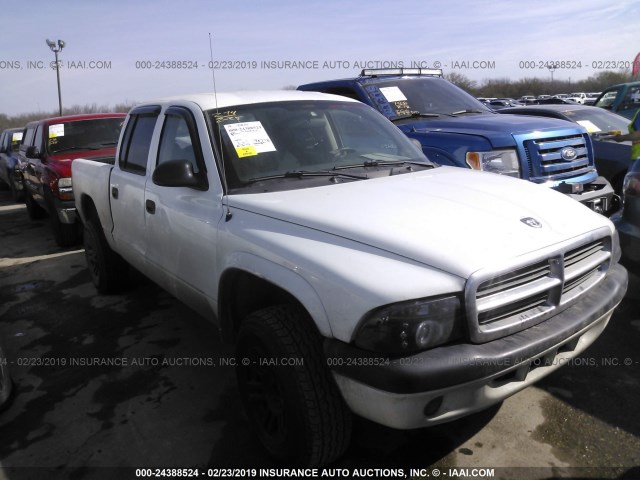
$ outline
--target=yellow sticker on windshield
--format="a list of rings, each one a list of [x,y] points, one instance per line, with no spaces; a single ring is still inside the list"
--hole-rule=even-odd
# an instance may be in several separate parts
[[[254,156],[263,153],[276,151],[275,147],[261,122],[259,121],[246,122],[231,124],[225,124],[224,127],[239,157],[250,156]]]
[[[65,135],[64,130],[64,124],[55,124],[49,126],[49,137],[50,139],[60,137]]]
[[[258,153],[256,149],[253,145],[249,145],[251,146],[239,147],[235,149],[237,154],[239,158],[241,158],[249,156],[256,156]]]
[[[586,128],[588,133],[594,133],[599,132],[602,130],[595,125],[595,124],[588,120],[577,120],[576,122],[580,125]]]

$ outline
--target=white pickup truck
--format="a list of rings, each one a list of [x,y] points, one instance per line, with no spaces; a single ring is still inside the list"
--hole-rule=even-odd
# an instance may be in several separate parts
[[[412,429],[449,421],[485,408],[534,383],[580,353],[600,335],[627,288],[627,272],[618,265],[620,254],[617,234],[610,221],[564,195],[532,183],[493,174],[435,165],[386,118],[360,102],[315,92],[283,91],[204,94],[151,101],[131,109],[123,128],[114,165],[88,160],[73,161],[73,185],[78,213],[83,221],[87,263],[97,290],[107,293],[122,288],[128,263],[218,325],[223,337],[236,343],[238,385],[246,409],[264,446],[275,456],[312,465],[326,464],[340,456],[349,444],[352,412],[393,428]]]

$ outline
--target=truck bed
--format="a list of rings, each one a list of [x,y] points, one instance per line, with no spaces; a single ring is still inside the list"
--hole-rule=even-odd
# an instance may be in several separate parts
[[[88,207],[84,199],[91,198],[96,209],[102,226],[106,234],[112,230],[113,225],[110,208],[109,192],[110,188],[110,179],[111,171],[113,167],[114,157],[103,157],[99,160],[89,159],[78,159],[73,162],[72,167],[72,176],[74,184],[74,193],[79,215],[83,222],[86,221]],[[110,235],[106,235],[108,239]]]

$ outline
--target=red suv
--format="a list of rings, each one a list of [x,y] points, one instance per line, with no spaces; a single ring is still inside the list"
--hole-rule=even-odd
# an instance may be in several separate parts
[[[126,114],[110,113],[107,114],[89,114],[51,118],[32,122],[26,125],[19,151],[19,161],[22,174],[25,193],[25,199],[29,216],[33,219],[42,217],[48,213],[56,242],[61,246],[73,245],[79,241],[80,233],[76,218],[71,172],[71,162],[77,158],[90,158],[113,163],[120,131]]]

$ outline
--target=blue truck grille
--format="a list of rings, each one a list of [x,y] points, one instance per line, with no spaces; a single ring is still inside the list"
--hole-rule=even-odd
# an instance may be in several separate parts
[[[581,134],[570,135],[530,140],[525,140],[523,144],[531,181],[541,181],[559,179],[589,171],[592,167],[589,158],[589,151],[586,138]]]
[[[480,342],[498,338],[543,321],[553,315],[560,308],[567,307],[581,295],[599,282],[605,275],[611,261],[611,237],[605,237],[589,241],[577,246],[570,245],[559,251],[555,251],[541,259],[539,258],[513,269],[502,271],[485,271],[469,281],[467,293],[469,321],[472,340]]]

